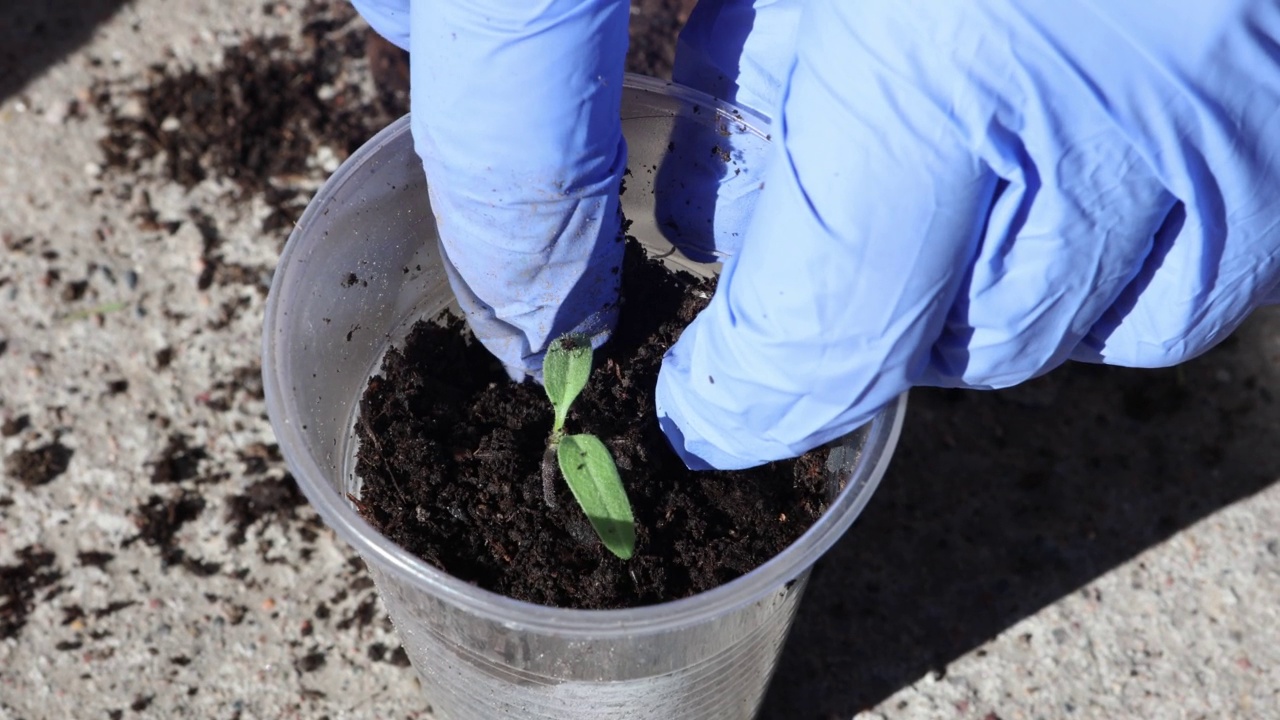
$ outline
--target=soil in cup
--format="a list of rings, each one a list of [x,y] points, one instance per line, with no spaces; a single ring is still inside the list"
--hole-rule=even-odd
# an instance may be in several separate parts
[[[653,410],[653,393],[662,355],[709,299],[715,282],[669,272],[660,262],[646,258],[638,243],[629,239],[621,272],[624,304],[615,336],[598,351],[589,384],[575,404],[565,429],[596,434],[609,446],[620,469],[637,521],[637,549],[631,561],[620,561],[602,546],[562,480],[556,484],[557,508],[544,503],[540,466],[553,414],[542,387],[532,383],[514,384],[455,316],[415,325],[403,348],[391,350],[363,395],[357,427],[360,443],[356,471],[365,484],[355,506],[384,535],[449,574],[512,598],[559,607],[602,609],[632,607],[674,600],[716,587],[754,569],[795,541],[826,508],[825,451],[814,451],[801,458],[740,472],[691,472],[684,467],[659,430]]]

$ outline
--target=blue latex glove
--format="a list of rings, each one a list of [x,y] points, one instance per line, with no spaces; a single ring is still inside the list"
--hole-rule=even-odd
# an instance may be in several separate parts
[[[449,0],[353,0],[356,7],[375,30],[410,53],[413,137],[424,164],[450,282],[476,336],[505,364],[512,378],[539,377],[546,344],[567,331],[589,334],[597,346],[606,340],[616,321],[623,244],[618,237],[618,191],[627,158],[618,115],[628,34],[629,5],[625,2]]]
[[[662,425],[691,466],[742,467],[794,455],[855,428],[913,384],[997,389],[1035,377],[1070,359],[1134,366],[1163,366],[1186,360],[1223,339],[1277,288],[1280,218],[1280,10],[1275,2],[1114,0],[1072,3],[1013,0],[963,3],[817,0],[804,4],[786,69],[775,71],[763,52],[734,61],[706,51],[689,76],[715,78],[773,104],[776,153],[739,253],[726,264],[717,294],[666,359],[657,394]],[[721,29],[736,27],[742,4],[728,2],[722,20],[690,25],[685,44],[704,47],[725,42]]]
[[[744,467],[797,454],[851,430],[912,385],[1000,388],[1037,376],[1070,359],[1136,366],[1165,366],[1190,358],[1224,339],[1255,306],[1276,298],[1280,230],[1280,10],[1274,2],[1231,0],[1152,3],[1142,0],[1073,3],[1001,0],[974,3],[702,0],[682,37],[676,79],[773,115],[775,149],[757,199],[725,185],[691,190],[712,199],[715,233],[694,243],[729,256],[715,298],[667,356],[657,390],[658,416],[673,445],[691,467]],[[458,266],[462,276],[523,277],[495,255],[491,265]],[[556,104],[564,96],[540,84],[523,92]],[[599,116],[589,135],[614,138]],[[582,33],[575,48],[597,39]]]

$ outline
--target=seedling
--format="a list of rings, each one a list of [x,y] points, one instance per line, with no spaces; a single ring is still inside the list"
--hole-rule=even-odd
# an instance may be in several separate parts
[[[553,487],[557,464],[572,493],[606,548],[625,561],[633,555],[635,541],[634,516],[622,482],[610,452],[598,438],[591,434],[564,435],[564,425],[570,406],[586,385],[592,366],[592,347],[588,336],[571,332],[554,340],[547,350],[543,365],[543,384],[554,410],[554,423],[542,464],[544,499],[550,506],[555,507]]]

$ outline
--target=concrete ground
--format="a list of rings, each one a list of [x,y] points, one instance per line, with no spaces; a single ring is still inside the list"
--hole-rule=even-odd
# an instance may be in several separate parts
[[[328,143],[309,146],[313,161],[260,186],[217,172],[182,185],[161,156],[111,160],[98,141],[143,110],[129,90],[152,87],[181,66],[213,74],[252,36],[281,35],[295,44],[272,52],[295,54],[319,4],[229,0],[85,0],[71,4],[12,0],[0,8],[0,451],[0,720],[55,718],[431,718],[430,699],[422,696],[360,560],[319,522],[293,487],[276,450],[256,377],[265,286],[288,227],[272,220],[292,207],[279,196],[310,192],[345,151]],[[1273,718],[1280,710],[1280,311],[1262,311],[1221,348],[1181,368],[1153,372],[1071,366],[1023,388],[996,393],[916,392],[895,464],[857,526],[818,568],[763,716],[777,719]],[[340,19],[312,33],[359,32],[358,22]],[[189,132],[176,115],[152,133]]]

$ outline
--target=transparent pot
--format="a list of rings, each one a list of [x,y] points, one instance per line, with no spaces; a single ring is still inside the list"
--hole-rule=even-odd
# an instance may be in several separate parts
[[[340,167],[307,208],[280,258],[268,300],[264,332],[263,373],[269,416],[290,470],[323,519],[365,558],[435,714],[447,720],[542,719],[553,720],[739,720],[754,717],[770,678],[813,563],[841,536],[866,504],[884,472],[897,440],[905,406],[905,396],[835,446],[828,462],[831,502],[828,512],[792,546],[756,570],[728,584],[684,600],[627,610],[583,611],[533,605],[491,593],[443,573],[387,540],[359,516],[346,496],[361,492],[354,470],[356,408],[367,379],[375,373],[387,348],[402,341],[412,324],[453,304],[440,260],[425,182],[406,116],[379,133]],[[631,176],[622,201],[634,234],[651,250],[694,272],[714,272],[672,251],[676,223],[662,222],[664,198],[655,198],[655,178],[672,171],[691,178],[725,173],[725,151],[744,166],[763,166],[768,144],[768,120],[685,88],[638,76],[628,76],[622,103],[623,131],[629,143]],[[703,213],[714,200],[699,199],[682,212]],[[759,184],[751,179],[739,202]]]

